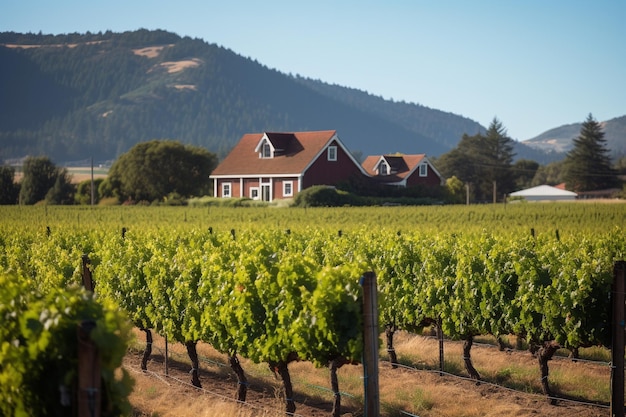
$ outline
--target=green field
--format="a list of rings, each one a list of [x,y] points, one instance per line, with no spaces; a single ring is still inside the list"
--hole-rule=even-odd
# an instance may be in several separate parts
[[[153,329],[174,343],[205,342],[222,353],[264,363],[288,364],[295,356],[321,367],[331,360],[359,361],[361,353],[359,276],[373,270],[378,278],[379,324],[412,332],[421,330],[425,323],[436,323],[450,340],[471,340],[479,336],[498,337],[512,335],[537,348],[551,346],[573,349],[594,345],[608,345],[609,305],[614,263],[626,254],[626,204],[568,203],[461,206],[337,208],[218,207],[74,206],[0,206],[0,265],[7,281],[47,296],[58,289],[74,288],[82,282],[81,258],[87,253],[95,279],[97,295],[124,312],[136,327]],[[558,394],[580,397],[577,387],[565,390],[553,376]],[[606,402],[606,394],[581,399]],[[547,369],[535,378],[548,381]],[[60,305],[44,308],[63,312]]]
[[[64,229],[141,228],[178,229],[182,230],[211,228],[216,231],[275,229],[303,230],[307,229],[324,230],[335,233],[357,230],[431,233],[458,234],[488,232],[500,235],[527,236],[533,229],[536,234],[578,234],[582,233],[599,234],[619,228],[626,229],[626,204],[616,203],[569,202],[557,203],[455,206],[389,207],[295,208],[257,207],[141,207],[137,206],[85,207],[38,206],[30,207],[0,206],[0,224],[4,227],[18,227],[22,230]]]

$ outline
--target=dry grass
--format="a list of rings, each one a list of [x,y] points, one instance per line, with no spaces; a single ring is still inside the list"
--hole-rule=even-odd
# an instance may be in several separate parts
[[[179,72],[187,68],[191,68],[196,67],[202,64],[202,60],[195,58],[188,60],[173,61],[163,62],[159,65],[167,70],[168,73],[174,73]]]
[[[133,52],[135,55],[144,56],[148,58],[154,58],[160,55],[161,51],[166,47],[166,45],[162,45],[160,46],[154,46],[136,49],[133,49]],[[169,47],[173,45],[167,45]]]
[[[407,366],[394,369],[386,361],[386,353],[381,351],[380,383],[381,415],[387,417],[406,416],[405,412],[422,417],[448,416],[479,417],[573,416],[578,417],[605,416],[609,411],[605,408],[586,406],[567,401],[559,401],[556,406],[549,405],[541,390],[538,366],[535,359],[527,352],[501,352],[496,348],[476,344],[472,350],[472,360],[485,381],[477,385],[475,381],[448,375],[440,376],[438,371],[438,345],[435,339],[398,332],[395,339],[395,346],[400,362]],[[184,346],[170,344],[170,377],[164,377],[163,353],[164,341],[155,335],[153,358],[149,365],[150,374],[139,371],[139,353],[129,354],[127,365],[136,381],[131,400],[138,417],[193,416],[247,417],[252,416],[284,416],[284,410],[282,386],[265,365],[242,360],[242,364],[250,383],[246,405],[238,405],[233,398],[237,385],[232,371],[225,365],[226,357],[204,344],[198,344],[198,351],[202,358],[200,378],[204,389],[199,390],[189,385],[189,363]],[[553,360],[550,365],[550,384],[560,397],[578,397],[604,403],[609,391],[608,382],[608,367],[565,360]],[[297,406],[296,415],[317,417],[330,415],[333,396],[330,389],[328,369],[316,369],[307,361],[289,364]],[[339,370],[339,386],[342,393],[342,410],[345,416],[362,416],[363,391],[362,366],[346,365]],[[445,371],[459,375],[465,375],[461,357],[461,342],[445,342]],[[144,338],[141,332],[136,346],[140,347]],[[515,392],[502,386],[516,388]]]

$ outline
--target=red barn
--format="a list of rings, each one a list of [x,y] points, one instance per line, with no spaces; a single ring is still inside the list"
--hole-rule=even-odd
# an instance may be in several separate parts
[[[335,185],[356,176],[369,177],[342,143],[334,130],[322,131],[279,133],[257,133],[244,135],[239,142],[213,172],[209,177],[214,180],[214,197],[244,197],[266,201],[293,197],[300,191],[314,185]]]
[[[418,185],[433,186],[445,185],[445,180],[428,159],[425,154],[406,155],[400,154],[394,155],[368,156],[362,165],[365,171],[374,179],[385,184],[406,187],[410,187]]]

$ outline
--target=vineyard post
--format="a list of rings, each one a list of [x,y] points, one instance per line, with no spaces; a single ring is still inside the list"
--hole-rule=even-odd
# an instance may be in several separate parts
[[[443,334],[441,318],[438,318],[436,322],[436,328],[438,341],[439,353],[439,376],[443,376],[444,369],[445,365],[444,358],[444,336]]]
[[[94,288],[93,280],[91,270],[89,269],[89,265],[90,261],[87,254],[82,254],[82,275],[83,285],[86,290],[93,292]]]
[[[624,417],[624,358],[625,336],[625,317],[626,265],[626,261],[619,261],[614,263],[614,280],[612,286],[612,343],[611,350],[612,354],[611,369],[611,417]]]
[[[170,375],[169,374],[168,357],[168,340],[167,333],[164,338],[165,343],[165,347],[164,366],[164,371],[166,376]]]
[[[100,417],[101,413],[101,403],[102,399],[101,390],[101,359],[97,348],[91,337],[92,330],[96,327],[96,323],[92,320],[86,320],[79,323],[77,337],[79,345],[78,354],[78,417]]]
[[[376,275],[372,272],[365,272],[361,278],[360,283],[363,288],[363,303],[364,349],[363,354],[365,409],[364,417],[378,417],[380,413],[379,395],[378,366],[379,359],[378,355],[379,345],[378,310],[377,292]]]

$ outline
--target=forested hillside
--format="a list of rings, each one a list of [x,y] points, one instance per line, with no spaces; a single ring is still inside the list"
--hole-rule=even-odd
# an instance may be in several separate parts
[[[116,158],[137,143],[154,139],[171,139],[204,147],[222,158],[245,133],[267,131],[337,130],[342,140],[358,158],[371,154],[390,153],[425,153],[436,157],[454,148],[464,133],[472,135],[485,130],[479,123],[465,117],[418,104],[388,100],[363,91],[282,73],[214,44],[164,31],[143,29],[138,31],[51,35],[3,32],[0,38],[0,161],[32,155],[46,155],[60,163],[93,157],[99,162]],[[514,143],[516,156],[544,163],[560,159],[564,156],[558,147],[534,145],[542,139],[565,136],[552,130],[531,141]],[[624,117],[606,122],[607,140],[612,151],[624,153]]]
[[[351,151],[358,156],[388,152],[423,153],[436,156],[452,148],[463,134],[481,129],[479,124],[463,117],[413,104],[390,102],[359,91],[330,86],[281,73],[217,45],[163,31],[138,30],[134,32],[56,35],[0,33],[0,132],[0,160],[45,154],[60,162],[94,157],[98,161],[115,158],[138,142],[165,138],[205,147],[223,157],[243,134],[247,132],[334,129]]]
[[[373,117],[380,117],[403,128],[413,132],[418,132],[428,137],[447,148],[446,152],[457,146],[460,139],[459,131],[470,135],[484,132],[485,128],[478,123],[468,118],[417,104],[387,100],[360,90],[336,85],[331,85],[318,80],[296,77],[297,80],[312,89],[332,99],[354,108]],[[520,142],[514,142],[516,158],[534,160],[540,163],[546,163],[562,159],[565,154],[535,148]],[[412,153],[407,151],[398,150],[403,153]]]

